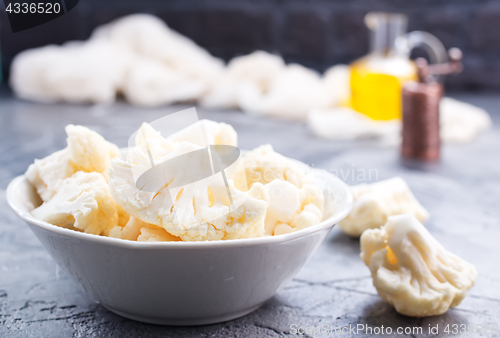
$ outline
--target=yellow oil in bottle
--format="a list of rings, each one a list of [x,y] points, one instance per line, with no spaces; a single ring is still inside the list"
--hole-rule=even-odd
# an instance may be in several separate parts
[[[350,102],[350,106],[355,110],[366,115],[371,118],[377,120],[385,120],[400,119],[402,113],[401,93],[403,85],[408,81],[417,81],[417,76],[416,67],[412,61],[406,58],[394,57],[380,57],[369,55],[354,62],[350,65],[351,73],[351,77],[350,81],[352,94]]]

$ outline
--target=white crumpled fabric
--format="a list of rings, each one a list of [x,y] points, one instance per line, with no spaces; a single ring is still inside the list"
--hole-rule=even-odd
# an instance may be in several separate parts
[[[177,71],[171,67],[155,59],[141,58],[131,66],[123,86],[123,93],[130,103],[139,106],[156,106],[183,101],[193,101],[204,93],[205,87],[202,83],[194,80]]]
[[[89,40],[84,42],[72,42],[59,46],[52,45],[22,52],[13,60],[10,83],[15,93],[20,97],[36,101],[47,102],[62,101],[74,103],[112,103],[121,91],[131,103],[143,106],[153,106],[175,102],[198,99],[211,88],[223,69],[223,61],[213,57],[205,50],[189,39],[172,30],[161,20],[151,15],[143,14],[135,14],[114,21],[110,23],[96,28]]]
[[[329,100],[328,105],[330,107],[336,107],[347,102],[351,96],[350,79],[350,68],[346,65],[340,64],[329,68],[325,72],[323,76],[324,89]]]
[[[174,71],[205,86],[207,90],[221,74],[224,65],[222,61],[212,56],[204,49],[188,38],[172,30],[160,19],[154,16],[146,14],[135,14],[115,20],[110,23],[96,28],[90,39],[107,41],[114,46],[125,49],[137,55],[138,57],[152,59],[164,64]]]
[[[441,139],[446,142],[455,143],[464,143],[472,141],[477,135],[491,127],[492,123],[490,116],[485,110],[467,103],[446,97],[441,100],[440,107],[440,121],[441,127],[440,129]]]
[[[113,102],[117,93],[121,88],[125,77],[126,71],[134,61],[134,55],[114,47],[102,41],[91,41],[85,43],[71,42],[61,46],[50,45],[40,48],[27,50],[17,55],[12,64],[11,69],[10,84],[17,96],[26,99],[44,102],[64,101],[75,103],[82,103],[87,102],[103,104]]]
[[[314,134],[323,138],[339,140],[349,140],[365,138],[378,138],[382,144],[398,144],[400,141],[400,135],[401,125],[400,121],[395,120],[389,121],[376,121],[350,108],[344,107],[338,107],[322,110],[312,110],[308,116],[308,125]]]
[[[304,120],[311,109],[328,107],[329,99],[324,88],[322,80],[319,74],[309,69],[297,64],[290,64],[271,81],[269,90],[264,94],[257,85],[250,84],[244,87],[240,93],[238,102],[241,108],[245,111],[254,114],[271,116],[275,117],[299,120]]]
[[[247,85],[255,86],[260,93],[264,94],[268,92],[271,86],[272,81],[286,68],[285,63],[280,56],[271,54],[263,51],[256,51],[248,55],[236,57],[230,61],[222,76],[216,83],[212,89],[200,100],[200,105],[210,108],[215,108],[234,109],[239,107],[238,98],[242,89]]]
[[[350,140],[366,138],[374,138],[379,140],[381,144],[392,145],[398,145],[401,141],[401,123],[399,120],[383,121],[376,121],[367,117],[364,115],[349,108],[339,107],[335,108],[320,110],[312,110],[308,116],[308,123],[309,127],[315,135],[328,139],[341,140]],[[492,126],[491,118],[485,110],[463,102],[450,98],[446,97],[441,100],[440,107],[440,131],[442,141],[446,143],[464,143],[472,141],[478,134]]]

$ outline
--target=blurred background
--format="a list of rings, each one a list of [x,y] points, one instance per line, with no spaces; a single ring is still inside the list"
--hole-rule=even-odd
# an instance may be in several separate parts
[[[73,10],[57,19],[32,29],[12,34],[4,9],[0,11],[1,33],[1,51],[4,79],[8,78],[10,63],[15,55],[24,49],[53,44],[60,44],[69,40],[86,40],[95,27],[122,16],[134,13],[149,13],[160,17],[172,28],[192,39],[215,56],[228,60],[235,56],[248,54],[256,50],[264,50],[282,55],[287,62],[296,62],[320,71],[339,63],[348,63],[366,54],[369,48],[369,32],[363,21],[365,14],[372,10],[406,13],[409,17],[408,31],[421,30],[432,33],[442,41],[446,48],[459,47],[464,53],[464,73],[446,79],[447,90],[466,91],[491,91],[500,89],[500,0],[427,0],[415,1],[393,0],[318,0],[314,1],[298,0],[287,1],[273,0],[171,0],[167,1],[153,0],[138,1],[120,0],[81,0]],[[413,51],[414,58],[420,51]]]

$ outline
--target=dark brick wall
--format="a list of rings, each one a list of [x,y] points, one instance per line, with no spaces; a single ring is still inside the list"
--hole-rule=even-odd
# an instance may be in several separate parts
[[[368,49],[368,33],[363,23],[363,17],[370,10],[403,12],[410,16],[409,30],[424,30],[436,35],[447,48],[455,46],[463,49],[465,69],[461,75],[448,78],[447,85],[448,89],[467,90],[500,90],[500,1],[494,0],[294,0],[145,0],[138,1],[122,0],[80,0],[79,5],[69,13],[47,24],[16,34],[11,33],[2,3],[0,10],[1,32],[1,45],[4,74],[8,74],[8,67],[15,54],[24,49],[53,43],[58,44],[71,39],[87,39],[95,26],[124,15],[139,12],[152,13],[165,20],[171,27],[188,36],[215,55],[227,60],[235,56],[245,54],[257,49],[280,53],[289,62],[298,62],[321,71],[333,64],[349,62],[365,54]]]

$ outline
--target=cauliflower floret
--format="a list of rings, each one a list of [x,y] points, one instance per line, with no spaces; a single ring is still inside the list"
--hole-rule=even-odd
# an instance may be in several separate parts
[[[289,182],[276,179],[265,186],[269,199],[269,205],[266,216],[265,227],[265,233],[268,235],[275,235],[287,233],[299,230],[319,223],[323,217],[324,201],[324,196],[322,191],[317,187],[307,184],[300,189]]]
[[[245,190],[245,185],[250,189],[255,182],[266,184],[276,179],[287,181],[300,188],[306,180],[304,174],[288,159],[274,151],[271,145],[263,145],[251,151],[245,155],[243,159],[245,170],[236,173],[234,178],[236,188],[240,190]]]
[[[123,227],[128,223],[130,219],[130,215],[124,211],[122,207],[118,204],[116,204],[117,211],[118,215],[118,226]]]
[[[212,145],[226,145],[237,146],[237,134],[233,127],[225,123],[219,123],[214,121],[203,119],[171,135],[166,139],[172,142],[178,142],[187,141],[203,147],[207,144]],[[200,136],[200,129],[204,133]]]
[[[373,283],[382,299],[395,307],[396,311],[407,316],[419,317],[444,314],[448,308],[457,306],[463,299],[477,278],[477,271],[474,266],[455,255],[446,251],[415,217],[409,214],[390,217],[388,221],[382,228],[366,230],[361,237],[361,258],[370,269],[373,279]]]
[[[205,147],[208,145],[226,145],[237,146],[237,135],[234,129],[229,124],[215,122],[210,120],[201,120],[167,137],[162,136],[160,132],[156,130],[149,124],[144,122],[137,132],[134,141],[136,147],[141,147],[142,153],[146,153],[151,152],[151,156],[154,158],[162,157],[173,151],[179,143],[188,142],[199,147]]]
[[[36,188],[38,193],[43,201],[48,201],[56,193],[55,186],[59,180],[69,177],[75,173],[75,169],[69,159],[70,150],[66,148],[50,155],[41,160],[35,159],[33,164],[29,166],[25,174],[28,181]]]
[[[70,160],[77,171],[94,172],[99,172],[105,177],[107,177],[107,172],[111,159],[119,155],[119,150],[117,146],[107,141],[99,134],[85,127],[72,125],[70,124],[65,129],[68,136],[67,142],[70,153]]]
[[[118,214],[116,204],[111,196],[107,182],[101,174],[96,172],[88,173],[79,171],[68,178],[58,181],[54,189],[56,193],[51,199],[32,211],[32,215],[36,218],[49,223],[63,227],[74,228],[89,233],[99,235],[108,235],[110,230],[118,224]]]
[[[144,124],[137,134],[136,146],[130,149],[126,160],[115,158],[110,167],[110,187],[113,196],[126,212],[143,221],[162,227],[170,233],[184,240],[213,240],[262,236],[267,203],[262,185],[258,185],[246,193],[235,188],[231,179],[228,180],[228,188],[223,182],[221,172],[189,184],[185,181],[186,177],[196,177],[195,172],[208,171],[207,164],[198,162],[188,165],[181,164],[182,168],[175,170],[162,164],[179,156],[193,153],[204,148],[196,143],[192,131],[193,125],[165,139],[149,125]],[[208,143],[229,142],[236,144],[236,136],[233,129],[223,124],[215,124],[211,121],[200,121],[204,128]],[[147,182],[138,180],[147,176]],[[152,170],[151,158],[156,166]]]
[[[181,241],[181,239],[169,233],[165,230],[162,228],[157,228],[143,228],[140,230],[140,234],[141,233],[137,239],[137,241],[159,242],[172,241]]]
[[[172,213],[163,218],[161,224],[167,231],[185,241],[221,240],[259,237],[264,235],[264,222],[266,214],[267,201],[258,199],[252,196],[265,196],[263,185],[257,184],[247,193],[237,190],[234,186],[232,180],[229,180],[229,187],[233,201],[232,204],[228,201],[224,201],[224,195],[220,196],[214,195],[214,204],[209,202],[210,194],[206,194],[198,190],[194,195],[193,203],[189,203],[185,210],[180,210],[176,213]],[[183,206],[182,201],[184,194],[191,200],[194,192],[183,192],[183,196],[179,200],[179,204]]]
[[[180,238],[177,237],[170,234],[165,230],[155,225],[144,222],[134,217],[130,217],[129,221],[127,222],[125,226],[116,226],[112,228],[109,232],[109,237],[124,239],[134,241],[180,241]]]
[[[277,179],[276,179],[266,185],[265,187],[269,196],[270,201],[266,216],[265,231],[267,235],[272,235],[275,227],[277,223],[285,224],[290,222],[300,207],[300,193],[297,187],[289,182]]]
[[[400,176],[390,179],[371,184],[363,184],[350,187],[354,197],[353,207],[351,213],[343,220],[339,222],[339,226],[344,233],[354,237],[359,237],[366,229],[377,228],[385,224],[389,216],[397,215],[407,213],[413,214],[419,221],[423,222],[429,218],[429,214],[414,196],[405,181]]]
[[[58,181],[69,177],[78,171],[91,172],[99,172],[107,178],[107,170],[110,163],[111,159],[119,155],[119,150],[117,146],[107,141],[100,135],[82,126],[67,125],[66,129],[68,146],[64,149],[56,152],[40,160],[36,159],[34,163],[30,165],[25,174],[28,181],[34,185],[43,201],[49,201],[57,191],[55,187]]]
[[[155,226],[144,222],[134,217],[130,216],[128,222],[123,226],[118,225],[112,228],[109,232],[109,237],[124,239],[134,241],[138,238],[140,234],[143,227]]]

